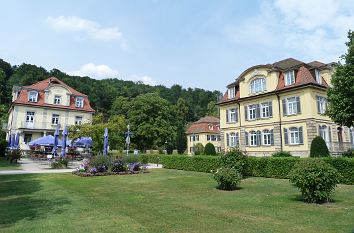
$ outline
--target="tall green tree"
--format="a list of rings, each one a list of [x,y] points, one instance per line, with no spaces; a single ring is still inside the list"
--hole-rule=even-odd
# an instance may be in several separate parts
[[[131,141],[136,144],[140,150],[144,150],[152,148],[162,148],[165,146],[165,142],[170,142],[174,140],[175,136],[175,127],[173,124],[173,117],[170,104],[169,105],[168,101],[162,98],[156,93],[147,93],[149,94],[140,95],[131,101],[131,106],[128,112],[128,121],[129,121],[134,135]]]
[[[354,32],[349,30],[348,35],[349,40],[346,44],[348,48],[347,53],[342,56],[345,63],[343,64],[340,63],[336,65],[334,73],[331,80],[332,87],[329,88],[328,93],[328,108],[327,113],[335,123],[349,127],[354,126]]]

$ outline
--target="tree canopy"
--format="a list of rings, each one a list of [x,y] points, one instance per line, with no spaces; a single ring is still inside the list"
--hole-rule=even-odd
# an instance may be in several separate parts
[[[335,123],[349,127],[354,126],[354,32],[349,30],[348,35],[349,40],[346,44],[348,48],[347,53],[342,56],[345,63],[343,64],[340,63],[336,65],[334,73],[332,77],[331,82],[332,86],[328,89],[328,108],[327,113]]]

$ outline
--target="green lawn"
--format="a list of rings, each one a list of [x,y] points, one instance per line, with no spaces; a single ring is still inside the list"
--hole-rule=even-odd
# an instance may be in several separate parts
[[[15,164],[15,163],[10,164],[9,161],[5,160],[5,158],[4,157],[0,157],[0,171],[9,170],[17,170],[21,169],[20,165],[19,164]]]
[[[288,180],[259,178],[250,178],[243,180],[240,189],[232,192],[215,190],[215,183],[210,174],[172,170],[160,169],[147,174],[124,176],[92,177],[83,178],[68,174],[37,174],[0,176],[0,232],[138,232],[291,232],[352,232],[354,228],[354,186],[341,185],[337,188],[335,196],[335,203],[322,205],[306,204],[300,201],[297,189],[291,186]]]

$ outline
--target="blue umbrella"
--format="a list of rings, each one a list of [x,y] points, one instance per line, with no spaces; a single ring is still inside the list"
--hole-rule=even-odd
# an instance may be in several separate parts
[[[54,135],[54,140],[53,144],[52,155],[55,156],[57,155],[58,144],[59,132],[59,126],[57,125]]]
[[[62,141],[61,156],[64,157],[65,157],[66,147],[68,132],[66,125],[62,133],[63,136]]]
[[[14,145],[14,149],[19,149],[20,146],[19,143],[20,134],[18,133],[16,133],[15,138]]]
[[[105,128],[104,135],[103,155],[106,156],[107,156],[108,152],[108,128]]]
[[[8,148],[12,147],[11,146],[11,143],[12,139],[11,141],[12,137],[11,131],[8,137]]]
[[[74,140],[73,139],[72,146],[77,147],[84,147],[82,148],[88,147],[92,147],[93,142],[91,137],[82,137],[78,138]]]

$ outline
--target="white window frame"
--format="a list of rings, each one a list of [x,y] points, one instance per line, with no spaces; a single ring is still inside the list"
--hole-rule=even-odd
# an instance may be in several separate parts
[[[288,70],[290,71],[286,71],[285,74],[285,86],[291,85],[295,83],[295,71],[293,70]]]
[[[232,88],[228,88],[228,99],[232,99],[235,98],[236,94],[236,92],[235,87],[230,87]]]
[[[327,132],[327,126],[325,125],[321,125],[323,126],[319,126],[319,135],[320,133],[319,137],[320,135],[326,143],[328,139],[327,138],[328,133]]]
[[[261,103],[261,118],[269,118],[270,116],[270,107],[269,102],[263,102],[265,103]]]
[[[319,69],[315,69],[315,75],[317,83],[322,84],[322,79],[320,74],[320,70]]]
[[[61,96],[59,95],[55,95],[54,98],[54,104],[59,105],[61,104]]]
[[[298,113],[297,110],[297,104],[296,97],[290,97],[286,99],[287,115],[296,115]]]
[[[53,114],[52,117],[52,125],[58,125],[60,122],[60,115],[58,114]]]
[[[34,123],[34,120],[35,112],[31,111],[27,111],[26,114],[26,123]]]
[[[262,145],[271,145],[271,132],[268,130],[263,130],[262,135],[263,142]]]
[[[29,91],[28,94],[28,102],[37,102],[38,100],[38,92],[36,91]]]
[[[290,129],[289,127],[289,144],[292,145],[296,145],[300,144],[300,135],[299,128],[295,127],[291,127]]]
[[[250,86],[251,93],[253,94],[265,91],[266,89],[266,83],[265,78],[261,77],[259,77],[255,78],[255,79],[251,81]]]
[[[249,140],[250,146],[257,146],[257,132],[255,131],[250,131],[249,134]]]
[[[237,144],[236,139],[236,133],[232,132],[231,134],[230,132],[230,139],[229,146],[232,147],[236,147]]]
[[[324,114],[326,111],[326,104],[327,100],[326,98],[322,96],[318,96],[318,102],[319,106],[320,114]]]
[[[229,119],[229,123],[235,123],[237,118],[237,115],[236,117],[237,112],[236,108],[231,108],[233,109],[229,109],[228,111],[229,117],[228,115]]]
[[[247,110],[248,115],[248,119],[251,120],[253,120],[257,118],[256,109],[257,109],[257,105],[253,104],[254,105],[249,105],[248,108],[248,112]]]
[[[75,100],[75,106],[78,108],[83,108],[84,102],[84,98],[82,97],[76,97]]]
[[[75,116],[75,125],[81,125],[83,122],[83,117],[81,116]]]

